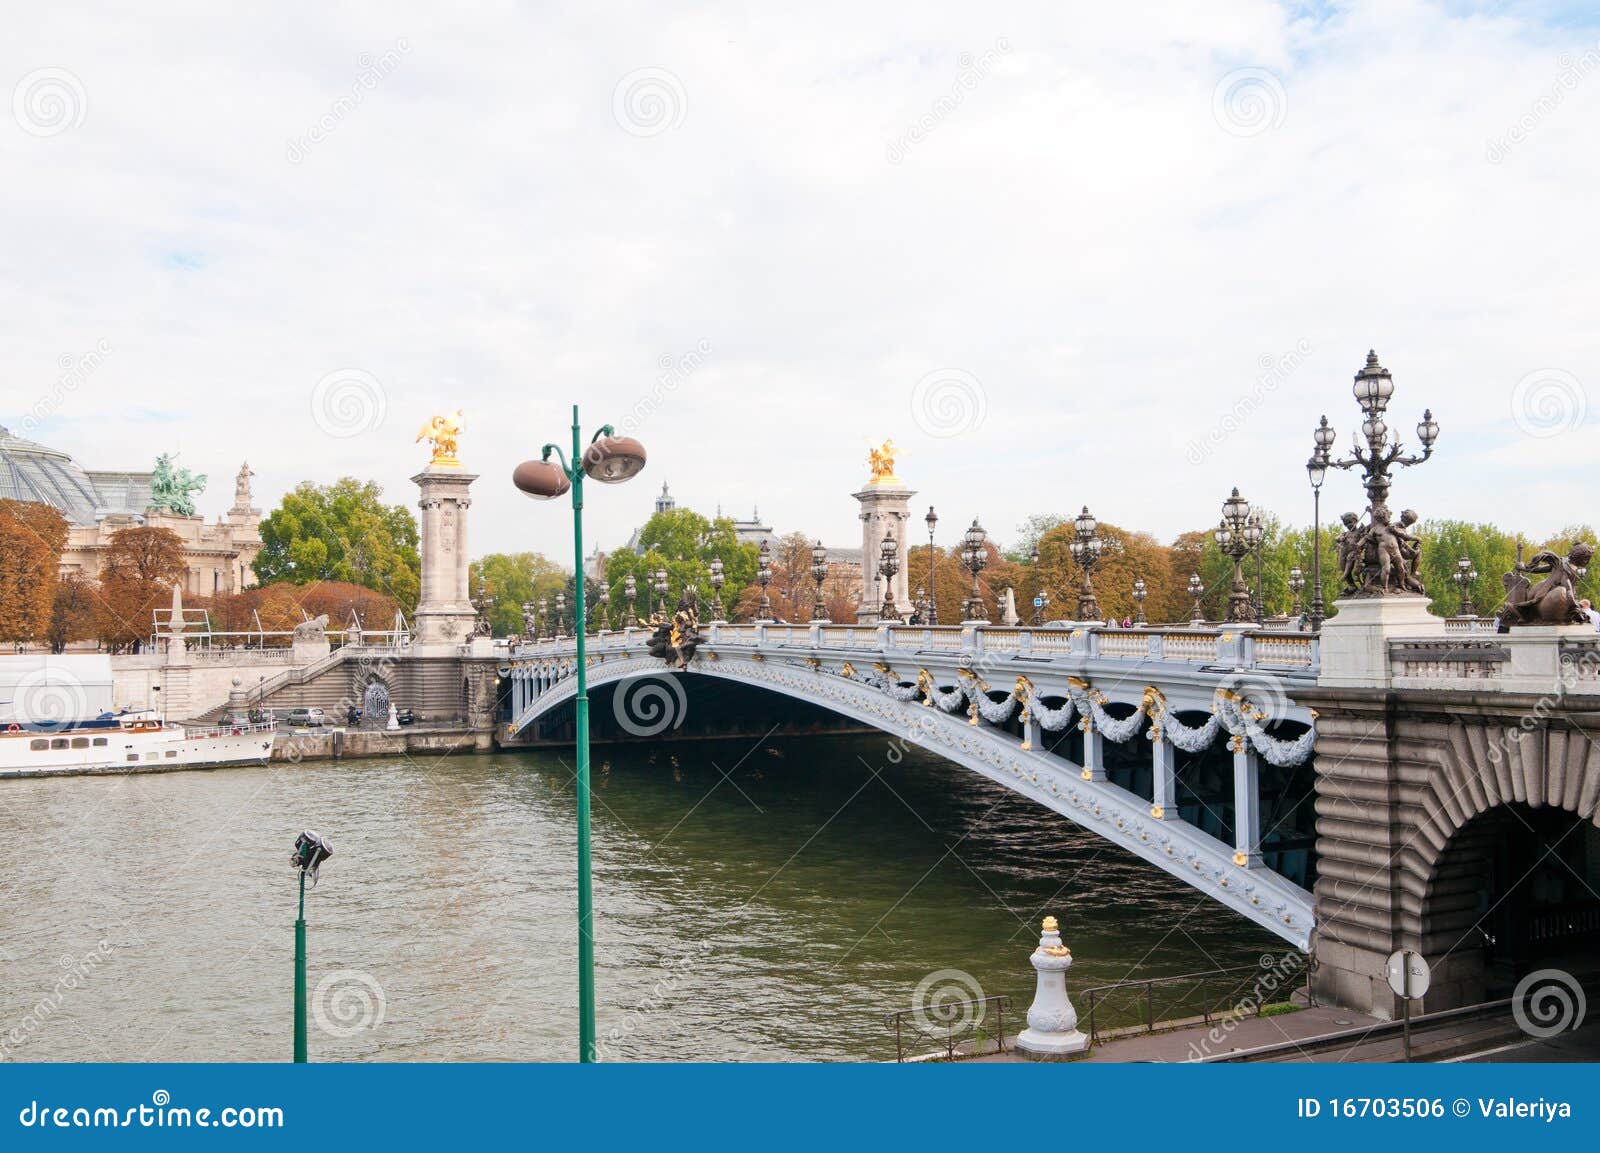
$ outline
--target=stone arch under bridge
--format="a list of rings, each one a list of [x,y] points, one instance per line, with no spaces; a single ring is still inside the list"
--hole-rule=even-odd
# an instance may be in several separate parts
[[[756,654],[702,653],[687,672],[675,673],[646,655],[604,655],[590,662],[590,690],[627,681],[706,677],[737,681],[814,704],[941,756],[1049,808],[1153,864],[1302,949],[1310,944],[1313,924],[1312,894],[1263,865],[1259,852],[1223,840],[1179,818],[1173,783],[1171,742],[1148,740],[1149,725],[1132,738],[1157,768],[1152,777],[1153,797],[1142,796],[1108,780],[1099,733],[1086,735],[1083,763],[1043,750],[1035,728],[1021,732],[979,721],[965,710],[954,713],[887,691],[887,684],[851,667],[814,659],[776,660]],[[511,683],[510,718],[502,730],[508,740],[576,696],[575,662],[566,656],[520,659],[500,671]],[[1256,787],[1255,753],[1223,732],[1218,734],[1246,769],[1237,779]],[[1259,834],[1259,797],[1241,795],[1236,826]],[[1110,698],[1113,708],[1141,709],[1142,684],[1132,685],[1132,700]],[[1206,696],[1196,690],[1193,700],[1173,705],[1190,713]],[[871,656],[862,655],[863,667],[871,670]]]
[[[1317,992],[1350,1007],[1393,1017],[1400,1008],[1384,977],[1383,962],[1393,949],[1412,948],[1428,959],[1433,979],[1422,1006],[1432,1012],[1508,994],[1520,974],[1556,961],[1582,978],[1600,972],[1600,748],[1600,716],[1552,710],[1548,699],[1516,696],[1447,703],[1436,697],[1315,693],[1309,698],[1326,714],[1319,725],[1317,821]]]

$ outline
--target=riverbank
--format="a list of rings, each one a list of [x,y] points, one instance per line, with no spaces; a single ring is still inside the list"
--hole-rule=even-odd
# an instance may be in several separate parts
[[[411,725],[392,730],[351,729],[346,727],[279,731],[273,745],[271,761],[289,761],[366,759],[415,755],[440,756],[461,753],[487,753],[495,751],[494,733],[451,725]]]

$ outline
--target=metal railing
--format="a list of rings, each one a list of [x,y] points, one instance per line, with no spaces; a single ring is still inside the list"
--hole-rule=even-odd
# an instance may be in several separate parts
[[[1258,965],[1243,966],[1092,987],[1082,992],[1083,1013],[1091,1043],[1117,1036],[1149,1033],[1199,1019],[1209,1025],[1214,1018],[1258,1016],[1266,1005],[1287,1003],[1300,981],[1293,979],[1304,966],[1287,976],[1274,978],[1275,969]]]
[[[962,1057],[980,1055],[992,1040],[996,1054],[1005,1051],[1004,1015],[1011,1009],[1010,997],[1002,995],[958,1002],[941,1002],[919,1008],[903,1009],[884,1015],[885,1024],[895,1035],[897,1063],[905,1061],[907,1045],[927,1043],[944,1050],[946,1059],[953,1060],[960,1049]],[[992,1033],[988,1027],[992,1015]]]

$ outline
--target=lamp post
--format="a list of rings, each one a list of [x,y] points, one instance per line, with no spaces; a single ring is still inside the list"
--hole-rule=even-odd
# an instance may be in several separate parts
[[[1384,415],[1394,390],[1391,374],[1378,361],[1375,351],[1369,351],[1365,365],[1355,377],[1352,392],[1364,415],[1360,433],[1348,456],[1326,462],[1332,467],[1344,470],[1360,468],[1369,503],[1370,531],[1390,524],[1391,515],[1386,501],[1392,484],[1391,471],[1395,466],[1410,467],[1430,459],[1440,429],[1427,408],[1415,429],[1423,450],[1420,455],[1406,455],[1398,438],[1391,443]],[[1396,575],[1386,562],[1375,572],[1369,570],[1364,573],[1361,590],[1370,595],[1387,595],[1410,591],[1411,575],[1403,570]],[[1389,572],[1389,582],[1382,579],[1383,572]]]
[[[668,574],[664,568],[658,568],[655,572],[651,588],[655,595],[657,603],[656,611],[665,616],[667,612]]]
[[[1459,613],[1463,617],[1476,616],[1471,597],[1471,589],[1479,574],[1469,557],[1463,556],[1458,559],[1455,570],[1451,573],[1451,579],[1457,586],[1461,596]]]
[[[1297,619],[1301,613],[1301,595],[1305,586],[1305,578],[1303,572],[1299,566],[1293,566],[1289,572],[1288,581],[1288,587],[1293,597],[1292,615]]]
[[[885,534],[880,545],[879,573],[883,583],[883,598],[879,619],[884,622],[899,623],[901,618],[894,596],[893,579],[900,569],[900,561],[898,555],[898,542],[891,528]]]
[[[565,613],[566,599],[564,591],[558,591],[555,597],[555,612],[554,631],[556,636],[560,638],[565,636]]]
[[[1246,541],[1255,554],[1255,585],[1253,602],[1255,618],[1258,622],[1264,620],[1266,616],[1263,593],[1263,553],[1264,527],[1259,511],[1252,513],[1245,530]]]
[[[726,579],[724,565],[719,557],[714,557],[709,566],[709,578],[713,593],[712,601],[710,606],[712,622],[721,622],[724,618],[724,610],[720,595]]]
[[[823,586],[829,570],[828,553],[819,538],[811,551],[811,574],[816,584],[816,591],[812,618],[814,622],[825,622],[828,617],[823,592]]]
[[[1321,565],[1322,557],[1320,543],[1321,528],[1320,513],[1320,492],[1329,464],[1329,450],[1336,437],[1335,431],[1329,426],[1324,414],[1314,432],[1314,448],[1306,467],[1314,498],[1313,568],[1312,575],[1313,592],[1310,619],[1311,631],[1319,631],[1325,618],[1325,606]]]
[[[1204,585],[1197,573],[1191,573],[1187,586],[1187,590],[1193,601],[1191,612],[1191,625],[1200,625],[1205,623],[1203,607],[1201,602],[1204,591]]]
[[[963,534],[963,562],[971,573],[971,595],[965,606],[964,620],[971,622],[986,621],[986,610],[979,588],[979,575],[987,564],[987,553],[985,549],[986,533],[975,516],[970,528]]]
[[[297,918],[295,924],[295,971],[293,1061],[299,1063],[307,1062],[306,927],[304,909],[305,882],[308,872],[315,885],[321,862],[332,856],[331,842],[308,830],[300,834],[295,844],[291,863],[298,873],[299,893]]]
[[[1223,516],[1213,535],[1220,548],[1233,561],[1233,574],[1227,609],[1226,619],[1228,623],[1246,623],[1254,620],[1252,598],[1244,580],[1242,562],[1252,549],[1246,531],[1250,524],[1250,506],[1235,487],[1222,507]]]
[[[1132,595],[1136,602],[1136,611],[1135,624],[1141,626],[1147,624],[1144,608],[1144,603],[1148,594],[1147,584],[1141,576],[1133,581]]]
[[[772,578],[771,568],[772,564],[769,541],[763,539],[758,554],[758,567],[757,580],[761,590],[758,620],[765,622],[772,619],[770,599],[768,593],[768,587]]]
[[[1085,504],[1079,516],[1074,519],[1074,537],[1071,543],[1072,555],[1081,568],[1082,578],[1077,614],[1079,620],[1101,620],[1100,611],[1092,585],[1091,572],[1103,549],[1103,541],[1097,536],[1098,523]]]
[[[611,597],[610,582],[603,579],[599,585],[597,598],[600,622],[600,632],[604,633],[609,627],[609,605]]]
[[[595,1012],[590,835],[590,760],[584,591],[581,576],[584,556],[582,538],[583,482],[586,477],[604,485],[624,482],[639,473],[647,463],[644,447],[632,437],[618,437],[611,426],[603,424],[580,454],[579,408],[573,405],[570,466],[557,445],[545,444],[539,460],[522,462],[512,474],[517,489],[536,499],[553,499],[571,491],[575,569],[581,575],[576,587],[576,755],[578,910],[579,932],[579,1057],[584,1063],[595,1061]],[[549,459],[554,454],[560,462],[559,467]]]
[[[937,599],[935,573],[935,530],[939,519],[933,506],[930,505],[925,521],[929,536],[928,561],[928,582],[927,587],[928,607],[925,623],[931,626],[938,626]]]
[[[628,574],[624,581],[624,593],[628,602],[628,611],[625,620],[625,628],[631,628],[637,627],[639,623],[636,611],[636,604],[637,584],[636,577],[632,574]]]

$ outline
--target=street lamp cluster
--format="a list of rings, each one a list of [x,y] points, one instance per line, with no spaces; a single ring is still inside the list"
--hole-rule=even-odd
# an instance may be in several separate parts
[[[1222,518],[1213,535],[1222,552],[1233,561],[1233,575],[1225,620],[1231,624],[1258,621],[1257,601],[1246,586],[1243,574],[1243,560],[1262,543],[1264,532],[1259,513],[1253,511],[1236,486],[1222,506]]]

